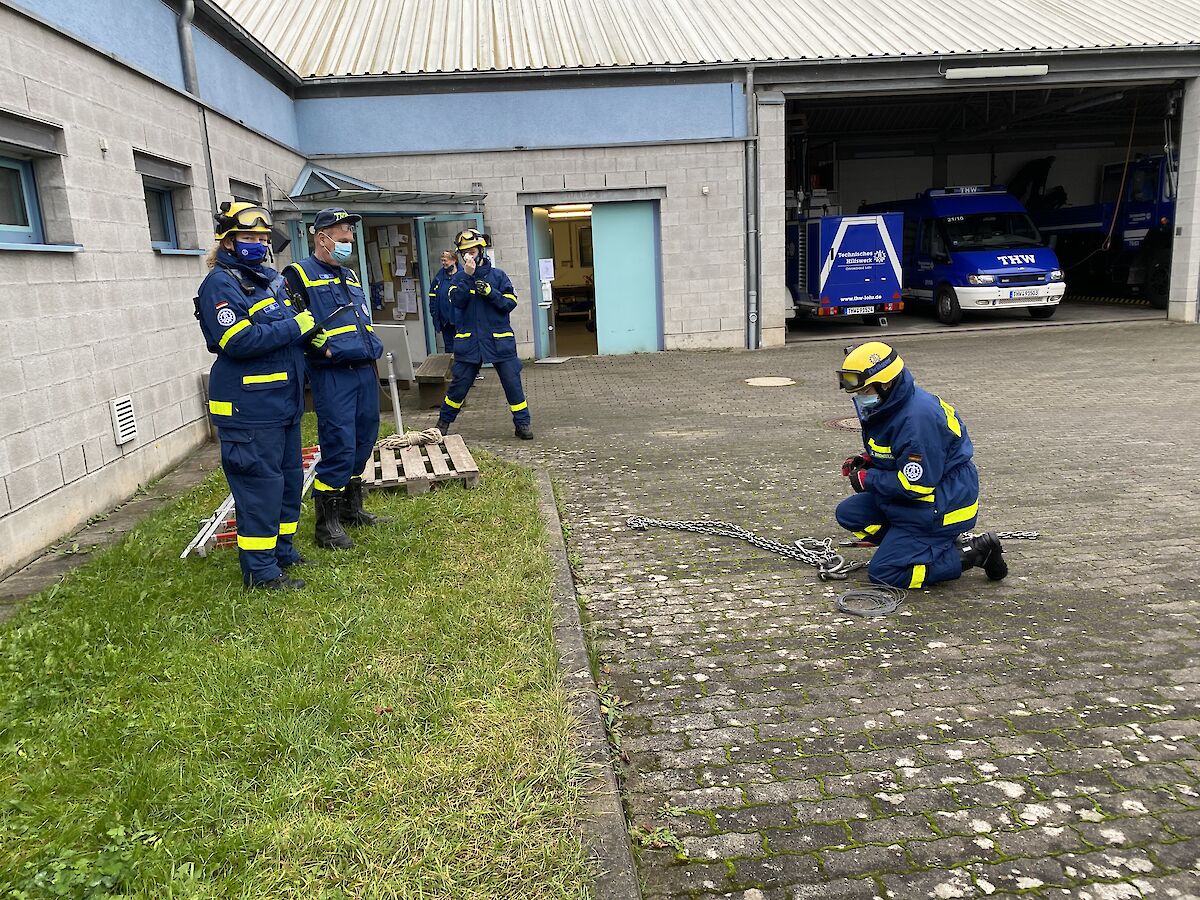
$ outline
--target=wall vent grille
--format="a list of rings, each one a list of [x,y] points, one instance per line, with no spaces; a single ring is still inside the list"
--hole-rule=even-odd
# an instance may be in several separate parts
[[[137,424],[132,400],[130,395],[109,400],[115,441],[118,446],[137,440]]]

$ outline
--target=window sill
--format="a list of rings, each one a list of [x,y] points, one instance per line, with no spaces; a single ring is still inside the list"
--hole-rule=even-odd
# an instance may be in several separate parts
[[[163,248],[155,247],[154,250],[157,254],[172,256],[204,256],[208,251],[205,249],[191,249]]]
[[[0,251],[21,251],[44,252],[77,253],[84,249],[82,245],[76,244],[51,244],[29,243],[16,243],[0,242]]]

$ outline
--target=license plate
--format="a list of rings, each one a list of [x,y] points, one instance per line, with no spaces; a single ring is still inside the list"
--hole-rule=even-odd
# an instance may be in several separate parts
[[[874,313],[876,308],[873,306],[853,306],[849,307],[845,307],[843,311],[844,315],[870,314]]]
[[[1027,288],[1025,289],[1014,289],[1010,291],[1010,299],[1034,297],[1038,297],[1041,296],[1041,290],[1037,288]]]

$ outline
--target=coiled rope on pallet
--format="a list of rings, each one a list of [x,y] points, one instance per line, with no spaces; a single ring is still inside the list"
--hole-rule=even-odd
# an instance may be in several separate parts
[[[437,428],[431,428],[423,431],[409,431],[403,434],[395,434],[377,441],[376,448],[396,450],[409,447],[443,443],[443,436]]]

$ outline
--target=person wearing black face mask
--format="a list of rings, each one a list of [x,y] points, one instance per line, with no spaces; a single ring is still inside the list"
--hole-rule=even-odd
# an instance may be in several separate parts
[[[315,537],[317,545],[329,549],[346,549],[354,545],[344,526],[372,526],[390,520],[368,513],[363,507],[364,491],[361,475],[373,452],[380,425],[378,378],[375,362],[383,354],[383,344],[374,331],[370,307],[356,272],[344,264],[353,253],[356,224],[362,219],[337,207],[318,211],[313,224],[314,254],[284,269],[286,292],[295,304],[311,312],[320,328],[307,350],[307,369],[317,421],[321,458],[317,464],[313,492],[316,515]]]
[[[851,395],[862,426],[863,452],[844,461],[841,474],[849,479],[854,494],[839,503],[836,512],[838,522],[864,544],[878,546],[867,571],[871,581],[903,588],[917,588],[957,578],[967,569],[981,566],[990,580],[1002,580],[1009,572],[998,537],[989,531],[961,547],[958,536],[973,529],[978,515],[979,477],[973,461],[973,446],[964,423],[953,406],[917,386],[898,353],[887,343],[873,341],[848,350],[838,374],[839,387]]]
[[[270,212],[249,202],[224,202],[215,216],[217,243],[206,260],[212,270],[202,283],[194,303],[208,349],[217,356],[210,373],[208,411],[220,439],[222,464],[236,505],[239,557],[244,582],[248,588],[295,589],[304,587],[304,580],[289,577],[284,570],[305,561],[292,545],[300,512],[303,481],[300,423],[303,406],[303,343],[317,331],[312,314],[298,309],[271,288],[277,273],[265,265],[272,221]]]

